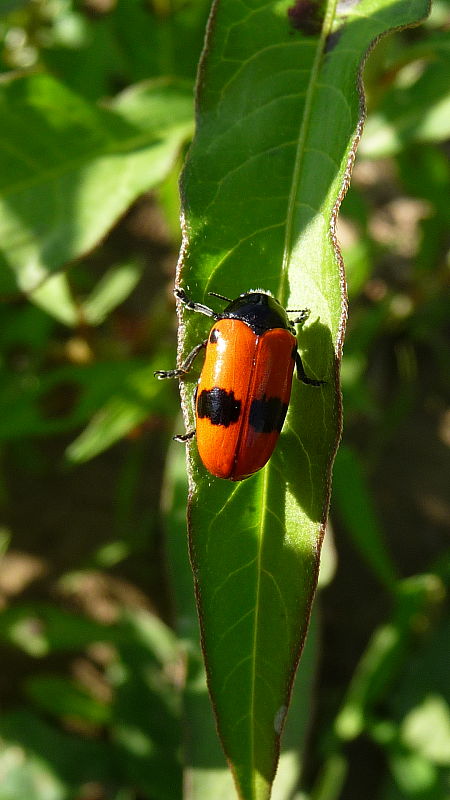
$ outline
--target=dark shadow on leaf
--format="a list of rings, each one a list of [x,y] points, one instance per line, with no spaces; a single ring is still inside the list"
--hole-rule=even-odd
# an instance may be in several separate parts
[[[323,517],[323,505],[327,490],[329,467],[333,455],[340,414],[340,399],[336,392],[336,359],[329,329],[317,320],[299,334],[299,349],[308,375],[325,382],[323,386],[316,387],[303,384],[294,378],[291,400],[287,420],[278,446],[280,462],[289,489],[295,497],[300,507],[311,520],[319,523]],[[322,475],[322,485],[317,485],[317,474]]]

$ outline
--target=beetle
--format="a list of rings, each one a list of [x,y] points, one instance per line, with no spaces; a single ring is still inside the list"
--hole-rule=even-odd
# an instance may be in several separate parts
[[[249,291],[232,300],[214,292],[209,293],[229,303],[221,313],[217,313],[207,306],[190,300],[183,289],[175,289],[174,295],[187,309],[204,314],[214,320],[208,338],[196,345],[178,369],[154,372],[157,379],[182,378],[189,372],[197,355],[205,348],[205,360],[195,392],[196,430],[174,437],[177,441],[188,442],[196,433],[199,455],[206,469],[215,476],[234,481],[245,479],[261,469],[269,460],[281,432],[290,400],[293,372],[295,366],[298,379],[309,386],[319,387],[325,382],[310,377],[306,374],[297,346],[295,324],[303,324],[310,314],[308,309],[301,310],[301,315],[291,322],[284,307],[268,292],[261,290]]]

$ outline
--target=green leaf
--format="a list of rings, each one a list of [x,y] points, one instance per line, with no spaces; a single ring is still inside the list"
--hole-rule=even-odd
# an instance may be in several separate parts
[[[333,753],[326,761],[319,775],[313,790],[310,796],[310,800],[339,800],[348,770],[348,760],[342,753]],[[301,795],[297,800],[306,800],[305,796]]]
[[[26,688],[27,694],[40,709],[62,719],[80,720],[96,725],[101,725],[108,722],[110,715],[110,711],[107,705],[91,696],[84,688],[65,678],[58,676],[34,676],[27,681]]]
[[[31,656],[43,656],[51,652],[80,650],[98,642],[109,642],[114,646],[105,677],[114,689],[111,705],[106,705],[90,696],[81,686],[62,678],[35,676],[27,681],[27,691],[34,702],[45,711],[65,718],[87,720],[90,724],[108,725],[108,741],[102,742],[86,736],[67,736],[30,713],[2,714],[0,721],[0,800],[66,800],[79,795],[78,787],[90,781],[98,781],[106,784],[143,787],[140,793],[163,800],[175,800],[181,796],[179,693],[177,682],[181,667],[179,646],[174,634],[158,618],[144,610],[128,610],[115,625],[105,625],[43,604],[6,609],[0,616],[0,638],[19,647]]]
[[[356,454],[348,447],[342,446],[336,458],[333,483],[333,500],[348,532],[373,572],[389,591],[393,591],[396,583],[396,569],[388,550],[383,533],[380,528],[372,500],[361,465]]]
[[[307,624],[317,576],[319,552],[328,505],[331,466],[340,433],[340,403],[338,373],[345,316],[342,272],[333,241],[335,215],[348,178],[361,115],[357,85],[361,62],[372,41],[389,29],[419,20],[428,10],[426,1],[369,0],[339,5],[331,0],[320,6],[299,3],[288,16],[289,2],[252,1],[250,5],[231,0],[215,4],[200,73],[196,134],[183,178],[185,240],[178,278],[196,301],[205,301],[208,289],[233,297],[256,286],[273,292],[286,307],[311,309],[310,318],[298,338],[307,373],[327,381],[321,389],[296,384],[280,445],[266,468],[250,479],[234,485],[208,475],[199,462],[194,442],[190,446],[190,541],[210,690],[222,741],[233,771],[239,796],[245,800],[268,798],[277,762],[280,732]],[[183,312],[181,346],[184,354],[206,334],[205,320],[187,312]],[[192,384],[187,379],[182,390],[187,426],[192,427]]]
[[[404,743],[411,748],[421,753],[423,757],[438,765],[450,766],[450,708],[447,700],[441,695],[429,692],[416,707],[409,712],[403,721],[402,732]]]
[[[29,299],[39,307],[61,322],[71,327],[86,323],[90,325],[98,325],[102,323],[111,311],[123,302],[137,285],[142,273],[143,266],[135,261],[125,263],[112,266],[99,281],[90,294],[83,302],[78,303],[74,298],[66,273],[62,272],[49,277],[40,285],[28,294]]]
[[[90,619],[67,613],[55,607],[36,603],[31,606],[23,605],[9,608],[2,611],[0,615],[0,639],[16,646],[32,657],[38,658],[44,656],[53,651],[81,649],[95,642],[115,641],[118,635],[116,627],[103,625]]]
[[[395,691],[386,698],[383,711],[387,709],[394,720],[392,724],[394,736],[386,743],[393,778],[387,785],[381,800],[403,800],[420,797],[426,800],[444,800],[448,797],[450,754],[450,685],[448,677],[448,666],[450,654],[450,622],[447,614],[441,621],[436,614],[431,613],[431,623],[439,621],[435,630],[427,629],[420,646],[408,659]],[[423,618],[421,614],[419,618],[423,625]],[[442,591],[441,601],[445,597]]]
[[[120,662],[111,671],[111,679],[115,690],[114,694],[112,734],[123,771],[129,783],[138,787],[142,795],[160,800],[178,800],[181,796],[182,775],[179,756],[181,730],[179,722],[179,692],[175,682],[181,666],[178,644],[172,632],[154,616],[142,611],[128,613],[122,626],[123,638],[119,648]]]
[[[77,326],[81,322],[79,311],[72,295],[69,283],[66,274],[62,272],[51,276],[29,294],[29,299],[39,307],[48,313],[60,322],[71,327]]]
[[[444,596],[443,585],[437,576],[424,574],[399,582],[397,589],[397,598],[392,620],[376,630],[360,660],[349,686],[342,708],[337,716],[334,727],[338,737],[343,740],[350,740],[361,734],[367,725],[376,703],[387,694],[387,690],[403,668],[406,661],[410,659],[410,648],[415,626],[421,618],[424,628],[429,624],[427,617],[432,617]]]
[[[210,5],[209,0],[196,0],[186,3],[181,0],[155,0],[155,2],[142,4],[141,0],[118,0],[111,15],[120,55],[125,57],[125,67],[129,73],[132,81],[141,80],[149,75],[166,74],[194,78],[204,38],[204,30]]]
[[[85,429],[69,446],[66,451],[66,457],[70,462],[81,463],[89,460],[105,450],[148,419],[151,413],[157,413],[162,416],[173,410],[174,403],[165,385],[154,380],[153,374],[157,367],[164,362],[164,353],[160,353],[148,366],[140,366],[128,371],[121,384],[92,418]]]
[[[394,155],[413,142],[443,142],[450,136],[450,97],[447,78],[450,67],[450,36],[448,31],[443,31],[424,43],[418,51],[417,45],[403,51],[402,58],[406,61],[409,53],[418,60],[406,64],[398,73],[392,87],[385,93],[379,106],[370,114],[361,142],[360,155],[370,158],[380,158]],[[423,63],[424,56],[428,58],[428,63]]]
[[[142,274],[143,265],[131,260],[130,262],[116,265],[110,268],[97,284],[82,306],[83,316],[90,325],[97,325],[104,321],[110,312],[124,301],[136,286]]]
[[[154,380],[152,372],[164,362],[165,355],[163,351],[146,365],[142,360],[100,362],[84,365],[66,365],[36,379],[35,372],[6,374],[0,390],[0,439],[10,440],[25,436],[46,435],[57,432],[73,430],[89,421],[87,426],[68,449],[67,454],[70,461],[86,460],[101,452],[154,414],[163,417],[173,413],[176,403],[174,388]],[[63,413],[49,414],[48,402],[61,396],[71,399]]]
[[[60,731],[52,727],[34,714],[24,711],[2,714],[0,721],[0,767],[2,779],[0,785],[0,800],[67,800],[78,795],[82,787],[89,782],[118,781],[118,766],[107,743],[93,740],[86,737],[76,737]]]
[[[168,173],[183,142],[189,137],[192,124],[191,86],[164,81],[134,87],[121,95],[106,110],[91,105],[48,76],[40,74],[14,80],[0,86],[0,111],[2,122],[0,137],[0,266],[14,275],[20,288],[28,292],[37,287],[50,273],[94,247],[139,194],[157,185]]]
[[[183,694],[183,713],[185,747],[184,756],[185,784],[190,787],[185,800],[208,800],[213,796],[219,800],[229,800],[233,792],[233,783],[217,735],[207,692],[206,675],[201,656],[198,625],[190,567],[184,534],[186,529],[185,508],[185,498],[187,487],[187,478],[185,466],[185,455],[179,445],[173,445],[169,453],[163,497],[169,565],[175,597],[176,625],[179,634],[184,641],[186,665],[186,681]],[[316,663],[318,641],[316,620],[313,614],[303,657],[303,667],[294,684],[290,710],[287,721],[273,793],[273,800],[290,800],[294,789],[297,784],[303,761],[303,748],[310,720],[311,699]]]

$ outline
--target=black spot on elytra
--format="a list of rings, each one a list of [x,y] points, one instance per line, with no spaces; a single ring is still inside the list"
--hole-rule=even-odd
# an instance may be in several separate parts
[[[238,421],[241,409],[241,402],[235,398],[233,390],[229,392],[218,387],[215,387],[209,390],[203,390],[200,394],[197,401],[197,416],[201,418],[208,418],[212,425],[220,425],[227,427],[231,424]]]
[[[218,340],[220,335],[218,329],[214,328],[211,331],[209,338],[209,342],[213,344],[217,343]]]
[[[250,408],[249,421],[250,426],[258,433],[271,433],[275,431],[281,432],[288,408],[287,404],[277,397],[273,397],[267,398],[264,394],[263,398],[253,400]]]
[[[299,31],[308,36],[316,35],[321,32],[324,16],[324,11],[323,4],[314,0],[296,0],[295,4],[289,8],[287,12],[289,21],[294,29]]]

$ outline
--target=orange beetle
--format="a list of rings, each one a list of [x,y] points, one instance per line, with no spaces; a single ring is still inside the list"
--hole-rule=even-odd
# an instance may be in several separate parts
[[[216,313],[207,306],[190,301],[183,290],[175,290],[176,297],[189,309],[213,317],[214,322],[208,338],[197,345],[188,356],[179,369],[154,372],[159,379],[181,377],[188,373],[198,353],[206,347],[205,361],[195,392],[196,418],[196,430],[173,438],[185,442],[196,434],[200,458],[209,472],[218,477],[237,481],[252,475],[266,464],[274,449],[283,425],[289,404],[294,366],[301,382],[317,387],[325,382],[310,378],[306,375],[297,347],[294,324],[290,321],[284,308],[270,293],[259,291],[244,293],[234,300],[212,293],[229,303],[222,313]],[[294,323],[302,323],[308,318],[309,311],[304,309]]]

